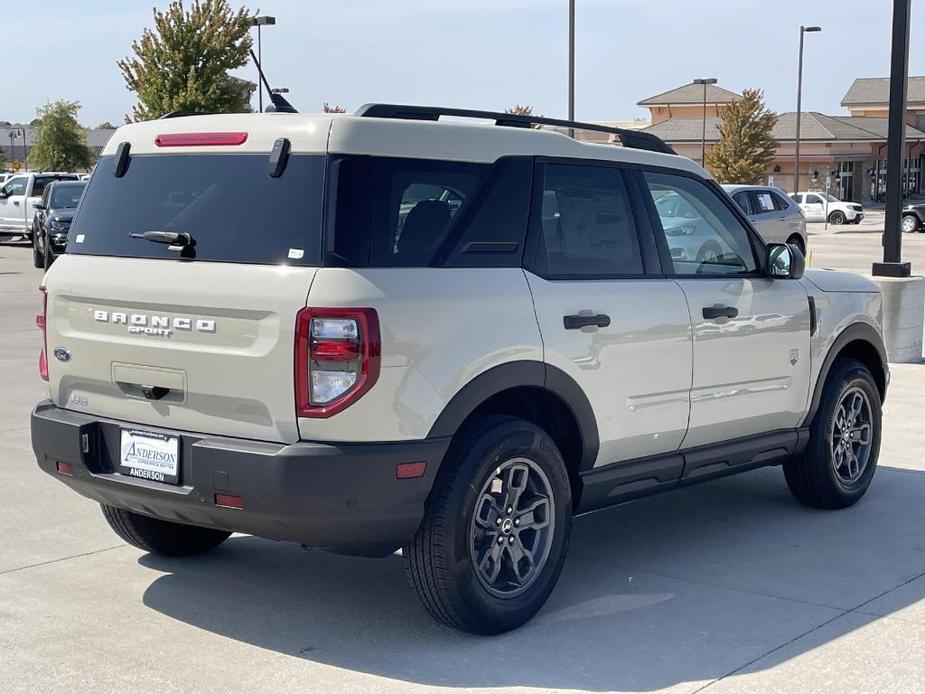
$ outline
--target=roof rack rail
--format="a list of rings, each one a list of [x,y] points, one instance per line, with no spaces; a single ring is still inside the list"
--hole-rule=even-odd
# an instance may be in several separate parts
[[[159,119],[168,119],[173,118],[194,116],[207,115],[212,115],[212,114],[201,112],[195,112],[180,110],[169,112],[159,117]]]
[[[547,125],[571,129],[603,132],[616,135],[624,147],[669,154],[677,154],[674,150],[658,137],[650,133],[596,124],[535,116],[455,108],[375,103],[368,103],[358,108],[354,115],[364,117],[438,121],[441,116],[494,120],[497,126],[529,128],[535,125]]]

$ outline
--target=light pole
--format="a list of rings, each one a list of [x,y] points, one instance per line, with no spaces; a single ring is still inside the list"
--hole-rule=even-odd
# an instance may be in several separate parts
[[[575,75],[575,0],[569,0],[569,16],[568,20],[569,24],[568,49],[568,121],[575,121],[574,85]],[[569,135],[574,138],[574,129],[570,129]]]
[[[289,89],[285,87],[281,87],[279,88],[273,88],[272,87],[271,92],[277,94],[285,94],[289,93]]]
[[[707,90],[707,85],[716,84],[718,79],[714,78],[702,78],[693,80],[693,84],[699,84],[703,86],[703,109],[702,132],[702,142],[701,165],[705,167],[706,128]]]
[[[27,160],[28,155],[27,148],[27,133],[26,128],[24,125],[21,129],[23,142],[23,166],[27,172],[29,170]]]
[[[795,194],[799,193],[800,137],[801,103],[804,44],[804,33],[822,32],[822,28],[818,26],[808,26],[800,25],[799,51],[798,66],[798,88],[797,101],[796,124],[795,157],[794,187],[793,192]]]
[[[15,159],[14,140],[20,136],[19,131],[14,129],[11,127],[8,134],[10,141],[10,153],[11,159]]]
[[[257,54],[260,65],[260,69],[262,69],[261,34],[261,27],[265,25],[276,25],[276,18],[272,16],[256,16],[251,18],[251,26],[256,26],[258,35],[258,49]],[[262,90],[260,87],[259,77],[257,86],[258,96],[258,111],[263,113],[262,94]]]

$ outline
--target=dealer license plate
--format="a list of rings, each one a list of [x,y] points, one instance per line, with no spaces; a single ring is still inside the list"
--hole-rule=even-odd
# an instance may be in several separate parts
[[[119,464],[119,472],[125,475],[174,485],[179,484],[179,437],[153,432],[126,429],[121,431],[121,440]]]

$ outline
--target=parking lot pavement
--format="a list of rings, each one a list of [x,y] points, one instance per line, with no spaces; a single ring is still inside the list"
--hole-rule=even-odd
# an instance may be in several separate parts
[[[40,271],[31,268],[29,248],[0,245],[0,572],[0,692],[175,691],[220,692],[234,691],[403,692],[449,690],[755,692],[925,691],[925,464],[921,459],[919,415],[925,405],[925,365],[896,365],[885,413],[884,446],[875,482],[865,500],[843,512],[821,512],[800,507],[790,497],[779,469],[772,468],[674,492],[577,519],[565,571],[548,605],[535,620],[514,633],[488,639],[461,635],[432,623],[406,584],[399,556],[377,561],[343,557],[238,535],[210,555],[181,561],[148,556],[117,541],[95,506],[38,471],[29,446],[28,411],[42,393],[35,368],[41,338],[34,326]],[[848,259],[841,234],[820,241],[821,256]]]

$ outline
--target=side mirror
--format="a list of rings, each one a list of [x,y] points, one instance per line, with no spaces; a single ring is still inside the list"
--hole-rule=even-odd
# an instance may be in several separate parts
[[[767,249],[767,270],[768,276],[774,279],[799,279],[803,276],[805,269],[805,259],[800,250],[792,244],[768,244]]]
[[[39,202],[34,204],[33,207],[34,210],[44,210],[46,209],[45,205]]]
[[[4,190],[0,189],[0,199],[5,199],[9,197],[9,193]]]

